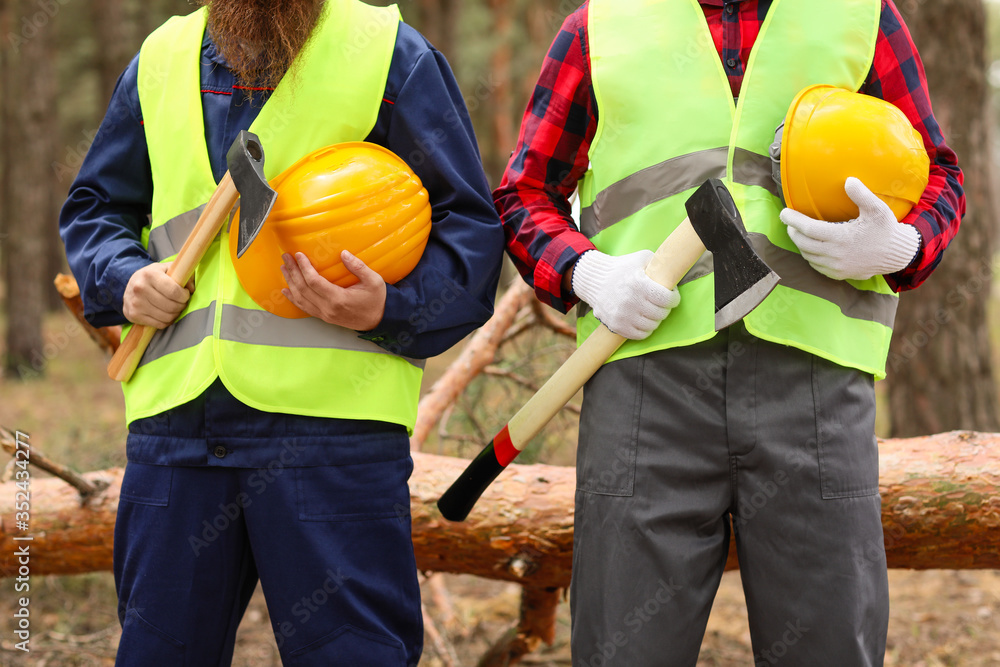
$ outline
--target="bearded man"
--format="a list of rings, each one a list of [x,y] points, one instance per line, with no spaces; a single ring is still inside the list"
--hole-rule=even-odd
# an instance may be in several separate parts
[[[259,578],[284,665],[416,666],[423,646],[420,601],[410,530],[408,479],[412,469],[407,436],[415,417],[422,359],[441,353],[489,318],[497,285],[504,242],[464,103],[447,62],[416,31],[400,22],[397,10],[370,7],[355,0],[214,0],[187,17],[171,19],[148,38],[117,84],[110,107],[63,208],[60,228],[90,323],[96,326],[136,323],[163,329],[160,348],[148,351],[135,375],[124,385],[129,433],[115,541],[114,569],[122,628],[118,665],[227,665],[232,658],[237,627]],[[225,156],[239,131],[258,132],[265,146],[286,163],[328,144],[365,140],[386,147],[408,162],[428,190],[433,211],[429,242],[415,270],[393,286],[349,253],[341,257],[360,282],[344,289],[321,277],[304,255],[284,256],[285,297],[315,320],[261,318],[236,331],[227,317],[249,298],[235,282],[224,229],[185,290],[165,273],[200,205],[190,193],[211,191],[227,170]],[[236,370],[220,364],[220,349],[235,340],[259,362]],[[193,304],[207,294],[212,307],[194,311]]]

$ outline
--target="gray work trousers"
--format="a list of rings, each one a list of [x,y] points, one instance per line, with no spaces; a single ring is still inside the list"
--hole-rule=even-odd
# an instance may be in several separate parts
[[[608,363],[586,384],[579,449],[571,604],[573,667],[694,667],[729,549],[730,523],[736,540],[756,666],[857,667],[883,665],[888,620],[888,587],[878,491],[878,455],[874,433],[875,403],[872,377],[791,348],[759,340],[738,323],[705,343]]]

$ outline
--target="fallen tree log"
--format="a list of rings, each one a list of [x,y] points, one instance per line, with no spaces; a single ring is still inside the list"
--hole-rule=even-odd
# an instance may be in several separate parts
[[[118,503],[123,469],[116,468],[98,472],[85,473],[83,477],[104,488],[84,500],[76,488],[57,478],[41,478],[33,471],[28,489],[30,493],[30,508],[26,531],[19,530],[14,511],[15,494],[19,489],[11,482],[0,485],[0,546],[3,550],[0,560],[0,577],[52,574],[74,574],[111,569],[114,524]],[[18,550],[26,547],[28,551],[27,563],[19,562]],[[24,542],[15,537],[27,537]]]
[[[562,588],[568,585],[571,567],[574,473],[572,468],[541,465],[511,465],[489,489],[465,523],[451,523],[442,518],[434,505],[438,497],[465,467],[468,461],[414,452],[415,471],[411,481],[413,536],[418,565],[422,570],[461,573],[522,583],[533,588]],[[921,438],[881,442],[881,484],[886,547],[890,568],[1000,569],[1000,434],[955,432]],[[83,475],[110,485],[84,503],[76,490],[59,479],[35,478],[31,484],[31,574],[68,574],[111,569],[112,534],[122,471],[114,469]],[[15,542],[14,482],[0,485],[0,576],[17,575],[15,548],[25,542]]]
[[[880,446],[880,490],[883,502],[882,517],[889,567],[915,569],[1000,569],[1000,435],[968,432],[953,432],[933,436],[885,441]]]

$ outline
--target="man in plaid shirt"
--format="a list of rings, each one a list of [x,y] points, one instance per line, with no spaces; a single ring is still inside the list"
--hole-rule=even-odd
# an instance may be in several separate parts
[[[888,591],[880,513],[873,379],[882,376],[897,292],[916,288],[934,270],[966,210],[962,175],[933,115],[921,60],[892,0],[700,0],[590,0],[567,18],[548,53],[504,179],[494,195],[505,228],[508,252],[540,300],[563,312],[582,300],[601,323],[633,340],[586,386],[579,447],[572,601],[574,666],[694,665],[727,555],[731,529],[738,544],[756,665],[882,665],[888,621]],[[775,189],[751,177],[741,214],[749,231],[759,230],[795,275],[780,273],[789,304],[809,303],[809,309],[762,305],[771,321],[765,326],[748,319],[716,334],[667,334],[670,329],[699,331],[699,286],[710,274],[689,275],[677,290],[666,290],[645,277],[643,269],[652,249],[683,219],[682,204],[702,174],[706,157],[720,150],[727,180],[762,162],[752,154],[743,168],[724,158],[735,125],[759,143],[784,117],[757,111],[767,99],[787,110],[789,81],[835,85],[885,100],[902,110],[922,137],[930,162],[929,182],[920,200],[900,224],[859,179],[848,179],[844,189],[859,206],[859,217],[844,224],[819,223],[778,204]],[[585,188],[582,232],[572,219],[569,200],[581,180]],[[641,177],[663,173],[656,189]],[[837,352],[845,340],[858,354]],[[885,343],[867,344],[874,329]],[[656,327],[673,310],[671,325]]]

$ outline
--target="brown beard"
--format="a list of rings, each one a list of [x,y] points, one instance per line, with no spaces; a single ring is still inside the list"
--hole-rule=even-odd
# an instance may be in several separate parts
[[[212,40],[240,84],[249,87],[275,87],[285,74],[305,44],[318,20],[323,0],[198,0],[198,5],[208,5],[208,27]]]

